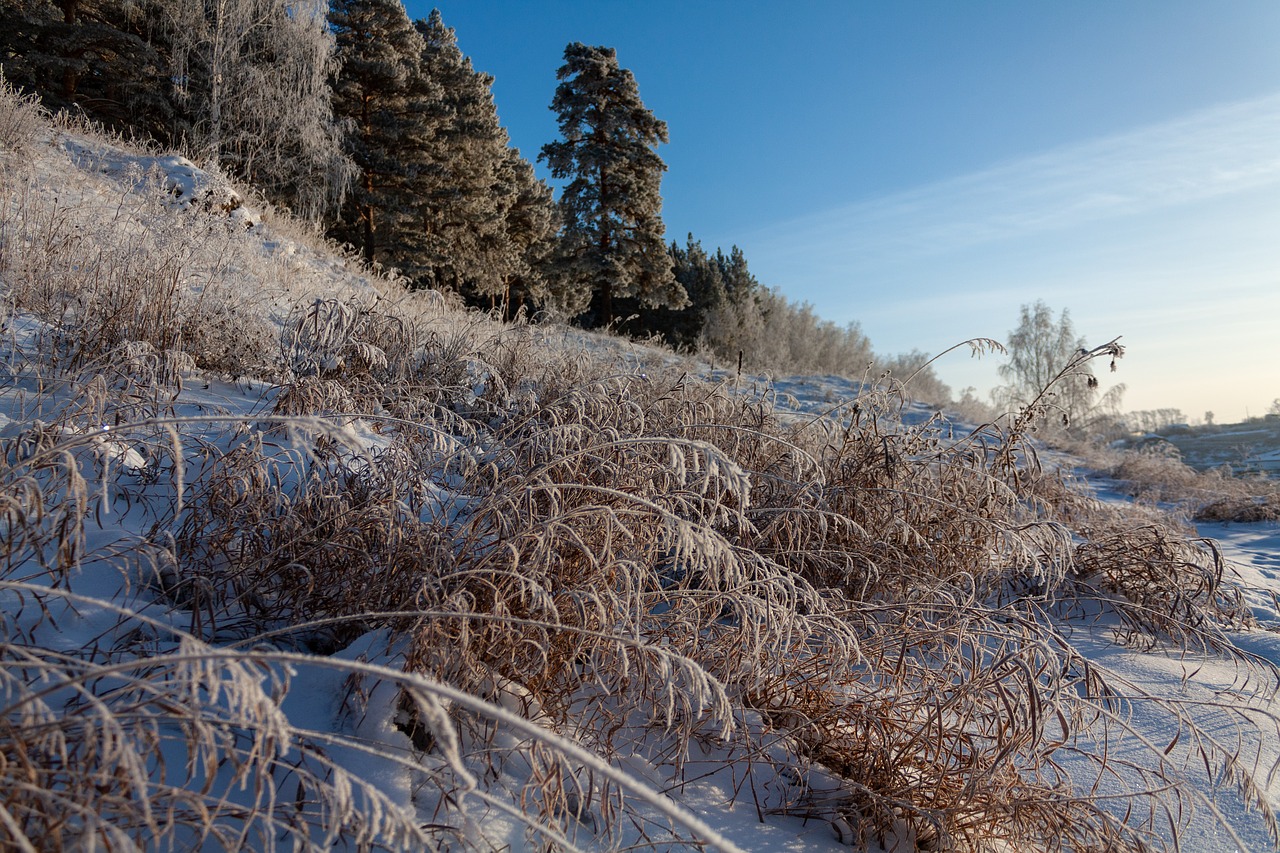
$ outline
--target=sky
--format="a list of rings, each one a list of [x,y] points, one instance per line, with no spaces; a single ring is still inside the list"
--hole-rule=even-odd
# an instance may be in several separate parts
[[[1069,313],[1076,331],[1094,345],[1119,336],[1129,350],[1113,380],[1126,383],[1125,409],[1180,408],[1193,423],[1212,410],[1219,424],[1265,413],[1280,390],[1280,0],[1141,0],[1044,3],[923,0],[766,3],[740,0],[622,2],[618,0],[442,0],[436,5],[478,70],[491,74],[499,117],[529,160],[558,135],[550,105],[565,45],[575,41],[613,47],[636,78],[646,106],[669,125],[663,213],[669,240],[692,234],[707,248],[741,246],[757,279],[836,323],[857,322],[879,352],[940,351],[974,336],[1006,339],[1022,306],[1039,300]],[[938,361],[938,373],[955,391],[998,385],[999,356],[973,361],[965,351]],[[426,17],[433,4],[410,2],[410,17]]]

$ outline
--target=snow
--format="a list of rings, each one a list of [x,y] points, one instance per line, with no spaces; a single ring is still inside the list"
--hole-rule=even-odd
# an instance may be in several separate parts
[[[173,154],[155,156],[130,154],[119,148],[101,144],[88,144],[80,138],[64,135],[60,141],[71,162],[81,169],[96,171],[135,191],[141,191],[148,181],[158,181],[169,204],[175,209],[184,211],[196,207],[224,213],[234,223],[243,228],[252,228],[261,218],[257,212],[245,207],[244,200],[227,179],[200,168],[187,158]]]
[[[276,650],[261,655],[263,695],[286,683],[280,723],[325,742],[325,760],[369,784],[359,807],[384,809],[427,822],[438,799],[423,792],[415,761],[408,738],[396,727],[395,684],[404,652],[384,630],[366,634],[327,660],[310,659]],[[724,842],[723,849],[802,851],[844,850],[857,836],[849,825],[779,815],[802,789],[839,789],[840,781],[816,766],[746,779],[713,738],[686,760],[679,783],[659,732],[638,725],[632,739],[607,766],[584,750],[577,756],[584,766],[634,788],[633,795]],[[273,424],[262,416],[276,392],[271,383],[218,377],[186,369],[182,392],[156,424],[156,433],[119,435],[111,425],[79,435],[105,497],[91,520],[87,553],[109,553],[116,542],[144,540],[159,510],[146,502],[165,451],[163,424],[182,422],[185,440],[226,450],[246,434],[267,435]],[[271,230],[227,182],[181,157],[129,154],[105,144],[61,134],[55,147],[80,173],[79,181],[58,183],[64,205],[96,204],[148,181],[159,181],[175,211],[203,210],[225,216],[235,228],[260,234],[262,255],[288,265],[291,278],[271,302],[278,325],[285,306],[302,303],[309,294],[373,292],[338,261]],[[1180,701],[1185,711],[1227,744],[1242,736],[1263,797],[1280,807],[1280,783],[1271,772],[1280,759],[1280,707],[1273,684],[1246,680],[1239,663],[1213,655],[1191,656],[1139,651],[1117,644],[1107,623],[1072,626],[1088,658],[1143,694]],[[46,647],[72,653],[126,633],[115,607],[131,606],[180,634],[193,628],[175,613],[150,606],[144,572],[91,563],[74,580],[75,597],[46,591],[45,609],[25,605],[33,587],[14,584],[3,591],[5,624]],[[1183,840],[1184,849],[1198,851],[1259,851],[1271,848],[1265,825],[1230,792],[1215,790],[1187,743],[1175,744],[1177,732],[1165,714],[1148,714],[1141,699],[1133,701],[1129,723],[1135,740],[1110,745],[1114,755],[1150,763],[1153,751],[1138,747],[1140,739],[1168,751],[1163,759],[1195,815]],[[1215,539],[1248,592],[1248,603],[1262,629],[1232,636],[1239,649],[1280,666],[1280,525],[1201,525],[1199,534]],[[771,377],[721,373],[709,378],[781,400],[797,420],[832,414],[868,389],[859,381],[833,376]],[[19,365],[32,357],[44,324],[18,313],[3,332],[0,363],[9,365],[0,395],[0,436],[17,437],[41,428]],[[457,793],[477,822],[466,831],[497,849],[527,847],[523,827],[465,779],[465,765],[454,770],[463,781]],[[473,703],[521,733],[533,726],[517,704],[488,703],[430,684],[442,702]],[[344,429],[344,442],[353,448],[345,463],[358,468],[360,456],[386,444],[366,421],[351,420]],[[463,517],[471,499],[435,482],[422,511],[428,515]],[[513,763],[488,791],[517,806],[523,772]],[[286,436],[272,434],[267,444],[290,465],[303,451]],[[169,768],[187,765],[183,738],[172,737],[162,747]],[[926,406],[908,406],[902,417],[908,426],[929,422],[938,413]],[[479,364],[467,379],[473,397],[482,396],[491,378]],[[319,349],[307,353],[309,369],[323,374],[336,356]],[[361,680],[352,665],[384,667],[389,678],[376,683]],[[37,179],[51,184],[59,163],[37,163]],[[1121,794],[1128,779],[1102,783],[1099,795]],[[54,393],[44,403],[56,407],[74,403]],[[592,845],[591,827],[585,824],[576,842]],[[353,715],[351,697],[360,693],[363,712]],[[245,698],[225,694],[217,700],[230,705]],[[1243,721],[1259,722],[1259,737]]]

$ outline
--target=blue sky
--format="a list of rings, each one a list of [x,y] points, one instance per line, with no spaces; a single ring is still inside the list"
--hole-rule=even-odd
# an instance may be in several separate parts
[[[1263,413],[1280,388],[1280,0],[1075,2],[615,2],[456,2],[435,3],[478,69],[492,74],[499,114],[517,146],[531,159],[557,132],[549,107],[566,43],[611,45],[637,78],[646,105],[670,126],[671,142],[658,150],[670,168],[662,183],[668,238],[692,233],[707,247],[740,245],[759,279],[837,322],[858,321],[880,352],[937,351],[972,336],[1006,337],[1022,304],[1039,299],[1070,310],[1078,332],[1097,344],[1120,334],[1130,350],[1116,378],[1127,384],[1126,408],[1180,407],[1193,419],[1212,409],[1220,421]],[[938,365],[952,387],[994,385],[997,359],[955,355]],[[433,4],[410,3],[411,17],[425,17]]]

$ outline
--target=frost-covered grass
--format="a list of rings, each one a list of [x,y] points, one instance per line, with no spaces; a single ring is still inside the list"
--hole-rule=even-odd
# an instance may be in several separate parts
[[[1168,510],[1202,522],[1251,522],[1280,520],[1280,481],[1262,476],[1234,476],[1228,466],[1198,470],[1185,463],[1168,443],[1159,443],[1143,449],[1076,448],[1080,455],[1090,468],[1117,482],[1117,487],[1136,501],[1165,506]]]
[[[1100,638],[1228,662],[1226,691],[1272,698],[1276,669],[1234,642],[1254,619],[1215,549],[1154,512],[1105,507],[1039,463],[1022,422],[960,429],[940,419],[904,423],[900,395],[871,387],[802,416],[730,379],[713,383],[671,355],[586,345],[569,330],[497,324],[363,271],[301,232],[259,222],[238,192],[190,165],[42,126],[29,134],[29,153],[0,153],[0,529],[0,704],[0,840],[13,849],[428,849],[596,849],[860,844],[933,850],[1135,850],[1169,845],[1195,815],[1220,815],[1212,786],[1257,806],[1262,837],[1277,838],[1268,766],[1251,762],[1248,743],[1280,736],[1271,712],[1220,697],[1164,695],[1098,660]],[[0,126],[24,105],[0,92]]]
[[[44,123],[44,115],[36,95],[25,95],[17,90],[0,74],[0,146],[11,152],[20,153],[31,144]]]

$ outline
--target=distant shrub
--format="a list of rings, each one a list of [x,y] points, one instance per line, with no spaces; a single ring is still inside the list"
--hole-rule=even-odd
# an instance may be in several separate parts
[[[1193,517],[1195,521],[1212,522],[1259,522],[1280,520],[1280,499],[1273,495],[1266,497],[1234,497],[1215,500],[1197,510]]]

